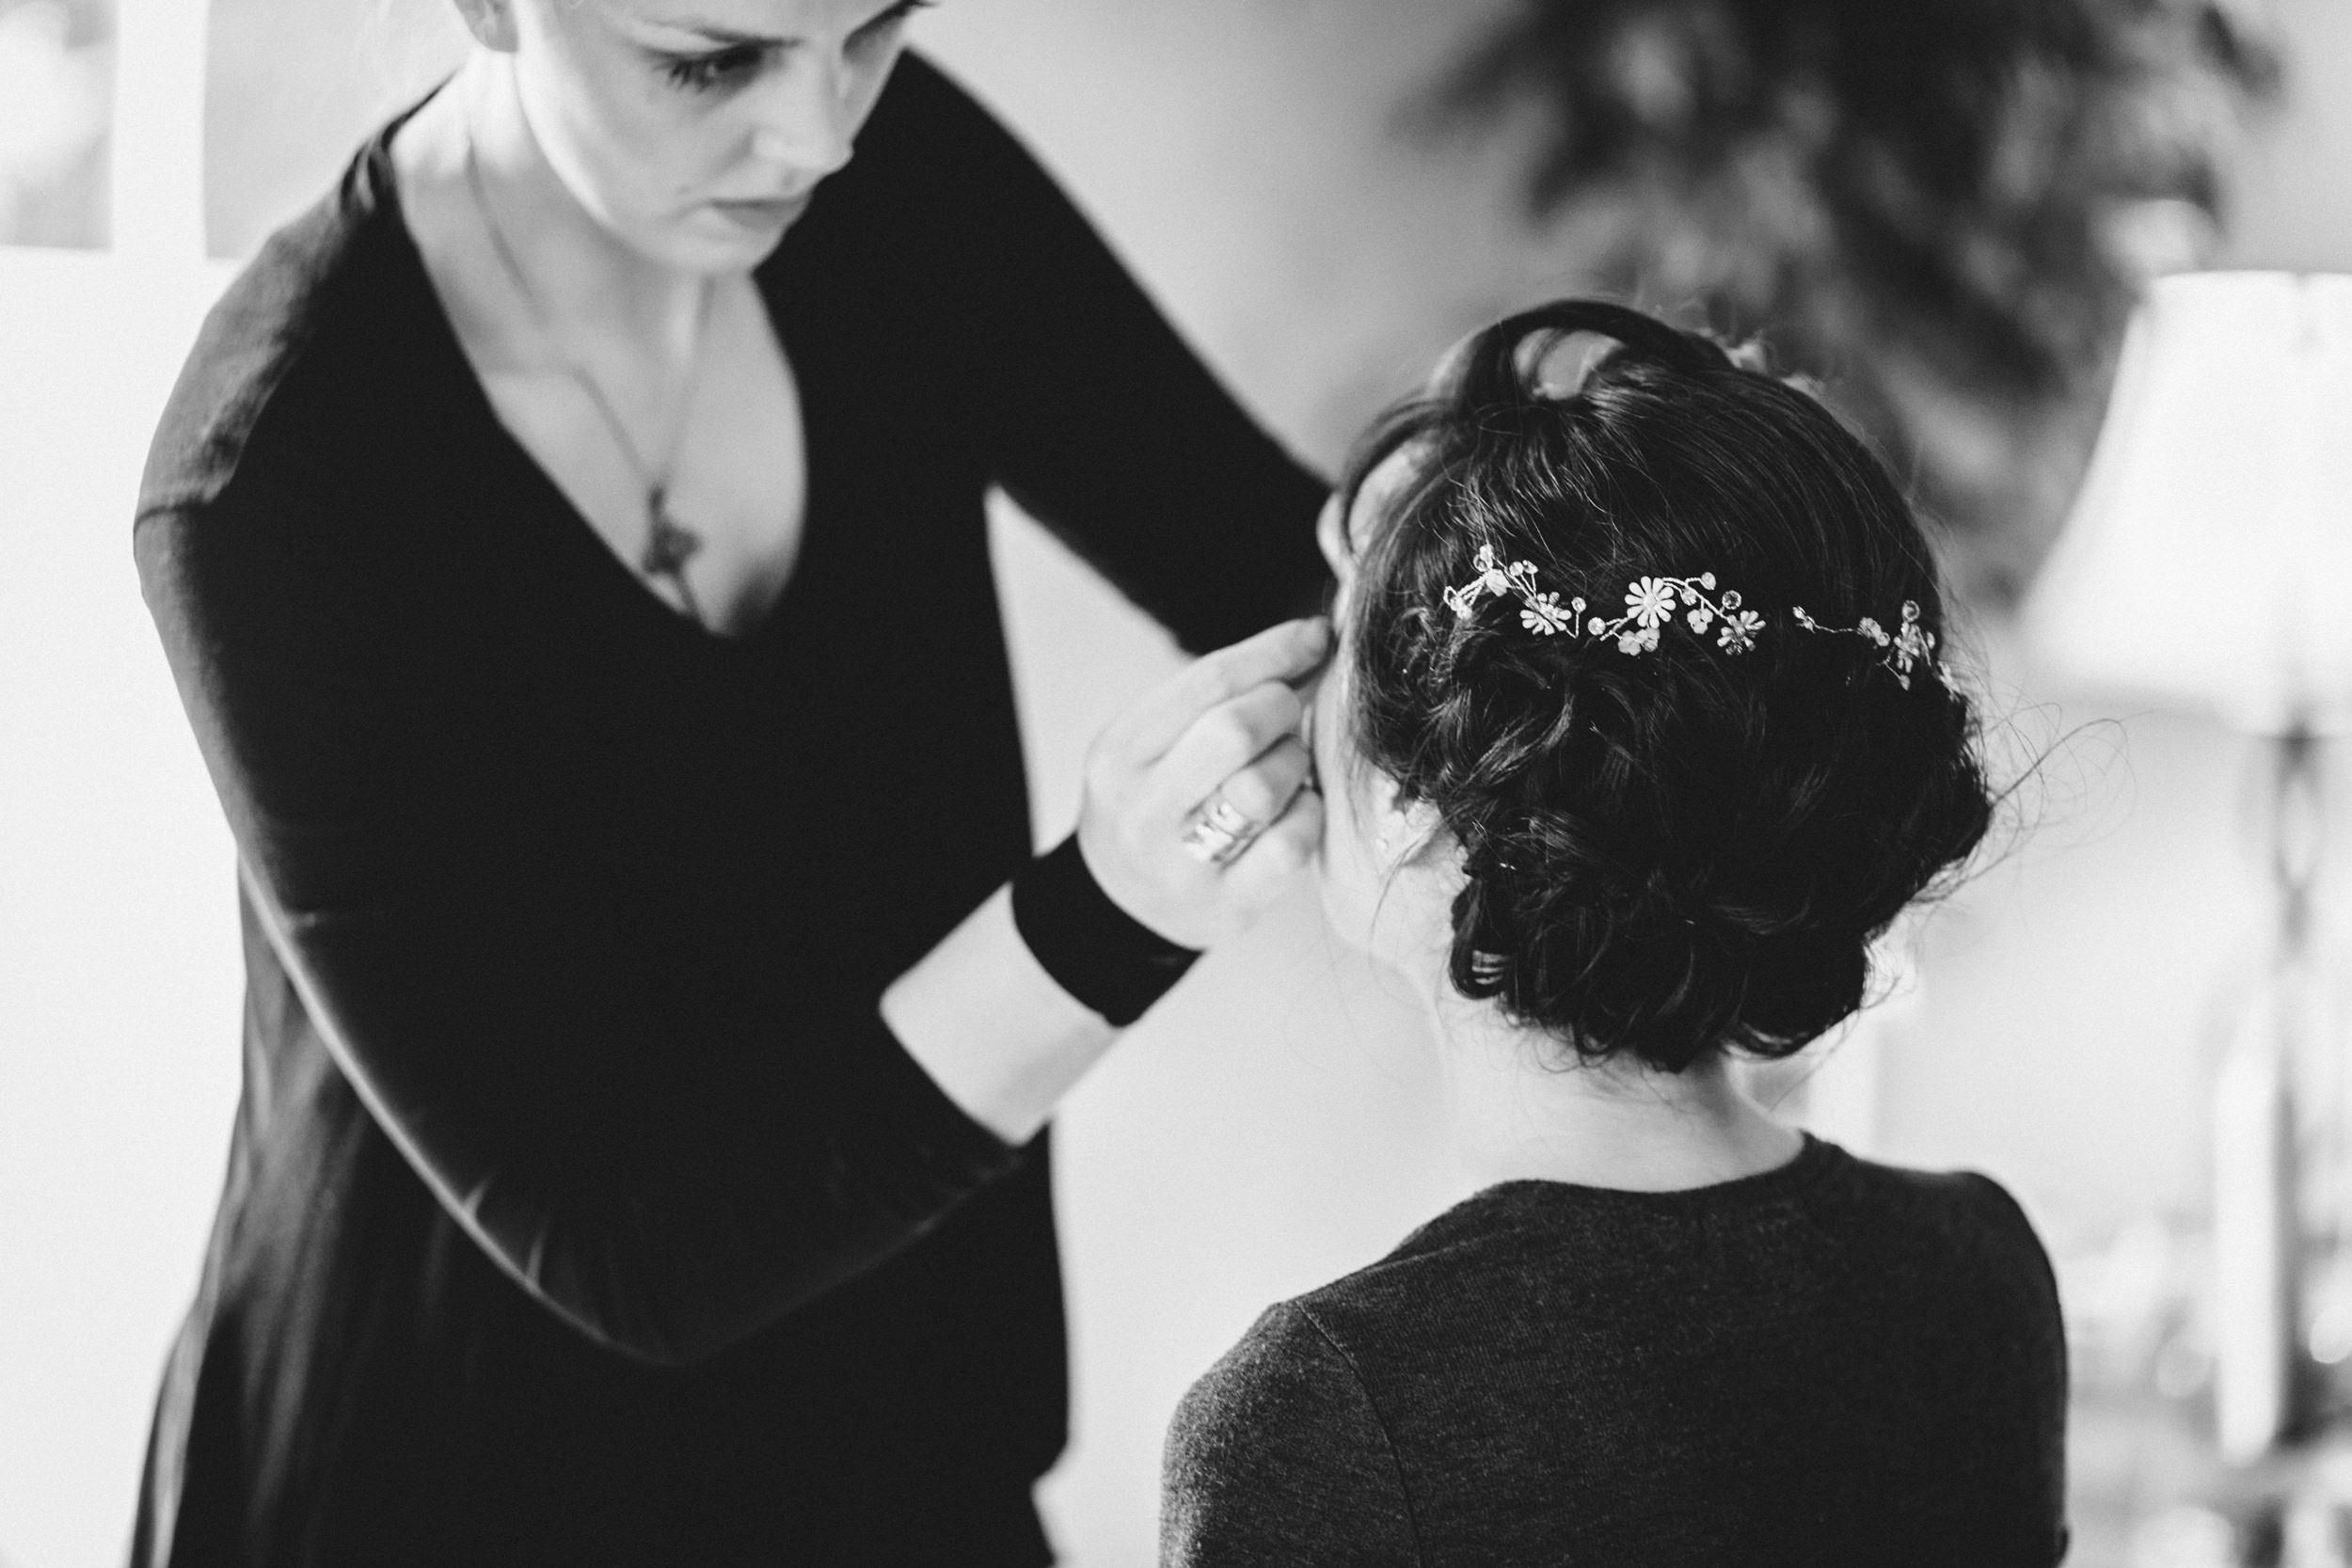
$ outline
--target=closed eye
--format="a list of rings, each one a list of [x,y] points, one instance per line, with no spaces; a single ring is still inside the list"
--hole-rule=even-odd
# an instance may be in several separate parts
[[[714,91],[736,86],[756,74],[787,42],[746,39],[726,42],[710,50],[691,53],[658,52],[657,59],[665,76],[676,87],[696,92]],[[935,4],[935,0],[898,0],[850,33],[847,46],[853,52],[869,52],[888,41],[913,13]]]
[[[767,61],[768,44],[729,44],[723,49],[709,49],[702,54],[662,54],[660,70],[671,84],[693,91],[707,91],[730,85],[756,72]]]
[[[702,53],[662,55],[663,72],[675,86],[693,91],[707,91],[733,85],[755,73],[766,61],[771,46],[757,43],[739,43]]]

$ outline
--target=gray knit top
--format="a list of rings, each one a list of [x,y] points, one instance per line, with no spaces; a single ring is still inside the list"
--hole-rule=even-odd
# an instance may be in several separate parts
[[[1892,1169],[1810,1138],[1794,1162],[1759,1176],[1685,1192],[1638,1194],[1526,1180],[1491,1187],[1422,1227],[1380,1262],[1267,1311],[1182,1402],[1168,1443],[1161,1531],[1163,1568],[1265,1564],[1801,1564],[2048,1568],[2063,1556],[2064,1341],[2054,1279],[2043,1250],[2013,1199],[1989,1178]]]

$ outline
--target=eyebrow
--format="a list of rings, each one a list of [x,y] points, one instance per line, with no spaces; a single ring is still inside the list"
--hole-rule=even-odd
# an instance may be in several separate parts
[[[781,36],[747,32],[719,23],[691,17],[661,20],[654,24],[668,30],[692,33],[712,43],[728,46],[744,45],[771,46],[787,41]]]
[[[654,24],[667,29],[692,33],[712,44],[726,47],[745,46],[774,47],[792,41],[785,36],[749,32],[721,23],[689,16],[660,21]],[[905,0],[890,0],[850,29],[852,33],[865,29],[903,6]]]

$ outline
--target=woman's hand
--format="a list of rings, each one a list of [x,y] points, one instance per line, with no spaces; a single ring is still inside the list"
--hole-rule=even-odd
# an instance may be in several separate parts
[[[1120,909],[1170,942],[1203,949],[1248,926],[1311,857],[1321,840],[1323,801],[1308,784],[1311,758],[1299,732],[1306,708],[1298,689],[1328,657],[1331,630],[1322,618],[1284,623],[1203,657],[1138,701],[1101,733],[1089,752],[1078,831],[1081,851],[1095,879]]]
[[[1296,689],[1328,657],[1329,628],[1320,618],[1290,622],[1202,658],[1138,702],[1102,733],[1089,752],[1079,829],[1080,851],[1099,886],[1127,913],[1173,942],[1203,948],[1243,927],[1271,902],[1320,843],[1322,801],[1307,783],[1310,754],[1297,733],[1305,709]],[[913,1057],[952,1101],[1008,1144],[1025,1143],[1116,1036],[1114,1025],[1064,990],[1040,963],[1017,929],[1009,884],[883,992],[882,1017]],[[1193,832],[1204,807],[1221,799],[1247,827],[1238,836]]]

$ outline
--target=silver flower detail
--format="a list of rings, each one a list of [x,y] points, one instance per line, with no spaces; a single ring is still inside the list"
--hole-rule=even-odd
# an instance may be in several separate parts
[[[1938,639],[1921,624],[1921,610],[1916,600],[1902,603],[1899,627],[1892,635],[1876,619],[1863,615],[1851,628],[1823,626],[1802,607],[1791,607],[1792,619],[1804,630],[1824,634],[1854,636],[1887,651],[1878,663],[1906,690],[1911,689],[1914,666],[1924,662],[1947,690],[1955,689],[1949,670],[1942,660],[1933,657]]]
[[[1644,628],[1653,630],[1672,612],[1676,585],[1668,579],[1642,577],[1627,591],[1625,601],[1632,617]]]
[[[1486,594],[1500,595],[1512,592],[1516,577],[1522,566],[1532,576],[1533,567],[1518,562],[1507,573],[1501,565],[1498,554],[1491,544],[1481,544],[1474,555],[1475,576],[1471,581],[1459,587],[1449,587],[1442,592],[1443,600],[1460,618],[1467,619],[1471,615],[1480,597]]]
[[[1520,612],[1521,624],[1526,629],[1540,635],[1549,635],[1572,629],[1572,612],[1560,607],[1556,592],[1530,595]]]
[[[1915,660],[1929,657],[1935,644],[1934,635],[1919,625],[1919,609],[1915,601],[1906,601],[1902,608],[1902,624],[1895,638],[1895,656],[1899,672],[1907,673]]]

